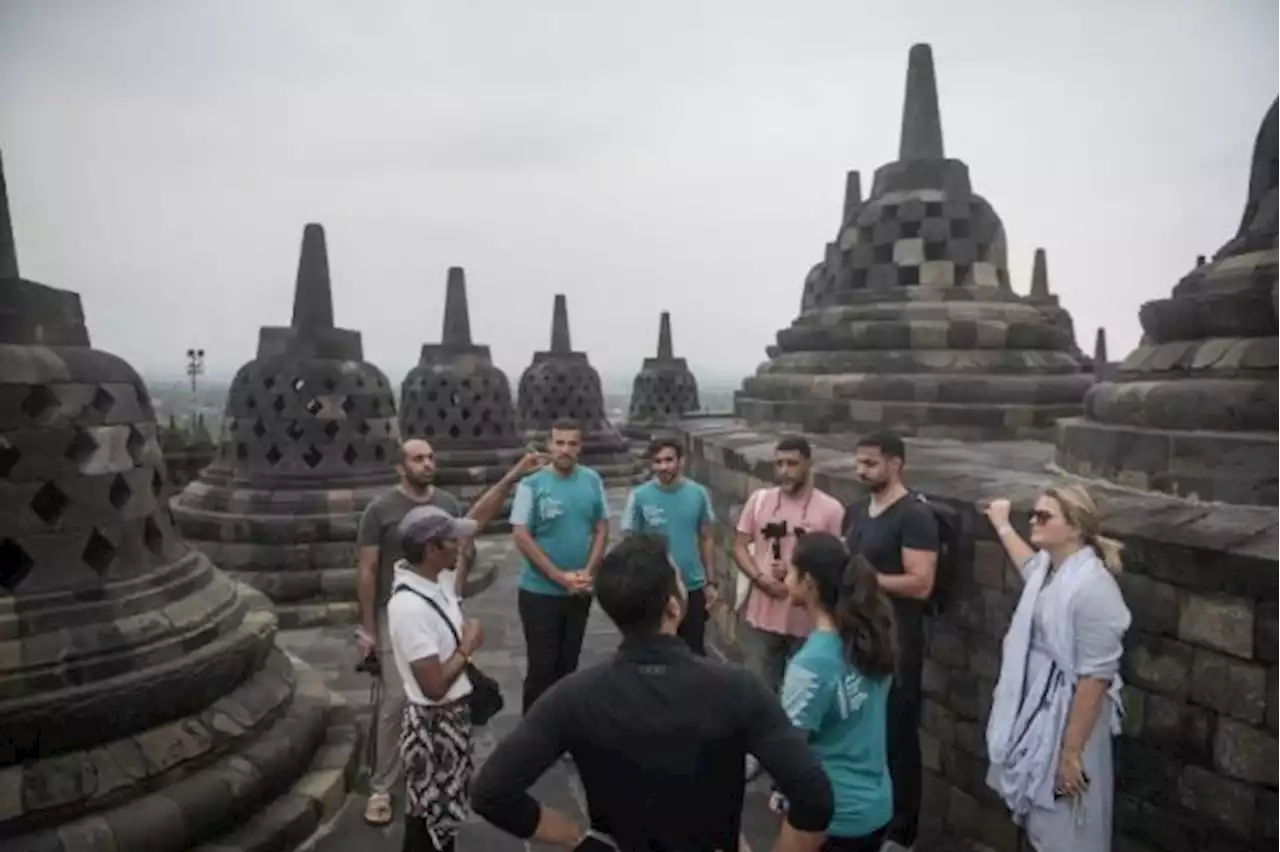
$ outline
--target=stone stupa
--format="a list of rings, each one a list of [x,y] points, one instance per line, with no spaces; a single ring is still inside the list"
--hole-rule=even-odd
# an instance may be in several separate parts
[[[400,428],[403,438],[422,438],[431,442],[436,455],[436,483],[465,502],[473,501],[498,480],[524,453],[524,438],[518,427],[509,382],[505,373],[493,364],[489,347],[472,340],[464,269],[453,267],[448,270],[443,330],[440,344],[422,344],[419,364],[408,372],[400,388]]]
[[[92,348],[78,294],[20,278],[0,164],[0,520],[0,845],[0,850],[142,850],[176,852],[198,848],[288,848],[332,811],[324,803],[340,801],[354,744],[328,725],[339,715],[317,674],[274,647],[277,622],[268,600],[223,573],[178,535],[167,505],[169,491],[152,403],[140,376],[121,358]]]
[[[556,294],[554,304],[550,350],[535,352],[531,363],[521,376],[518,393],[518,406],[520,421],[526,440],[540,444],[545,440],[554,422],[563,419],[576,420],[584,429],[581,462],[593,468],[609,482],[616,484],[630,482],[636,474],[636,462],[630,454],[628,442],[607,417],[599,374],[589,361],[587,353],[572,349],[565,295]]]
[[[697,382],[685,359],[674,357],[670,313],[663,310],[660,316],[660,323],[657,356],[644,359],[641,370],[634,379],[629,408],[629,415],[625,430],[628,436],[641,440],[648,440],[657,433],[670,427],[685,415],[699,411]]]
[[[1071,335],[1039,306],[1013,292],[1009,282],[1004,227],[990,204],[971,189],[968,166],[944,154],[932,57],[928,45],[915,45],[910,52],[899,158],[877,169],[869,197],[845,205],[856,210],[826,261],[829,284],[806,300],[807,309],[778,335],[770,357],[736,394],[735,411],[753,425],[818,432],[866,432],[886,427],[910,435],[986,440],[1050,437],[1056,418],[1078,414],[1093,377],[1077,355]]]
[[[356,534],[361,511],[377,493],[396,484],[395,464],[400,441],[394,400],[389,382],[378,368],[364,361],[360,332],[335,327],[325,235],[321,225],[308,224],[304,231],[290,327],[261,327],[257,357],[238,370],[227,396],[223,441],[212,463],[172,503],[182,533],[225,569],[271,597],[283,623],[288,626],[356,619]]]
[[[1081,476],[1103,478],[1136,488],[1236,504],[1276,505],[1277,501],[1277,102],[1273,102],[1256,137],[1245,207],[1237,233],[1206,264],[1199,263],[1174,286],[1171,297],[1148,302],[1140,308],[1143,342],[1087,394],[1083,416],[1059,424],[1057,464]]]

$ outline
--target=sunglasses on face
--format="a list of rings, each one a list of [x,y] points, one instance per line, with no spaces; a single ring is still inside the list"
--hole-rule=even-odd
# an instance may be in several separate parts
[[[1035,510],[1030,513],[1030,522],[1033,524],[1047,524],[1057,516],[1048,511],[1042,510]]]

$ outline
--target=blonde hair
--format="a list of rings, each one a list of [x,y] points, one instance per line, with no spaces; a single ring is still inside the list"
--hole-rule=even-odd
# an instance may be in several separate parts
[[[1082,485],[1064,484],[1045,489],[1044,496],[1054,499],[1059,505],[1065,520],[1080,531],[1084,543],[1092,547],[1099,555],[1107,569],[1114,573],[1120,573],[1123,568],[1121,553],[1124,547],[1120,541],[1101,535],[1101,516],[1097,505],[1089,493]]]

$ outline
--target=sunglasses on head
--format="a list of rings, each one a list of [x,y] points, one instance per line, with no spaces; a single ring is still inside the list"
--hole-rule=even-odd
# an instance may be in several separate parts
[[[1030,513],[1030,522],[1033,524],[1046,524],[1055,518],[1055,515],[1048,511],[1042,510],[1035,510]]]

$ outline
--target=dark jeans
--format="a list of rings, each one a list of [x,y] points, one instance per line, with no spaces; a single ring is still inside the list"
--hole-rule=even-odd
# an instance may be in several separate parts
[[[828,836],[820,848],[820,852],[878,852],[885,841],[885,831],[881,829],[869,835],[853,838],[838,837]]]
[[[443,845],[436,845],[430,835],[426,820],[409,816],[406,816],[404,841],[402,847],[402,852],[455,852],[456,835],[446,839]]]
[[[705,591],[700,589],[688,593],[686,611],[678,629],[678,634],[695,654],[705,656],[705,633],[708,616]]]
[[[923,661],[923,632],[909,627],[899,631],[900,650],[898,667],[888,699],[887,745],[894,800],[894,815],[885,836],[909,848],[917,837],[922,789],[922,777],[919,732],[922,699],[921,672]]]
[[[558,680],[576,670],[591,606],[591,597],[579,595],[545,595],[521,589],[518,595],[518,608],[526,643],[527,671],[523,687],[523,710],[526,714],[535,701]]]

